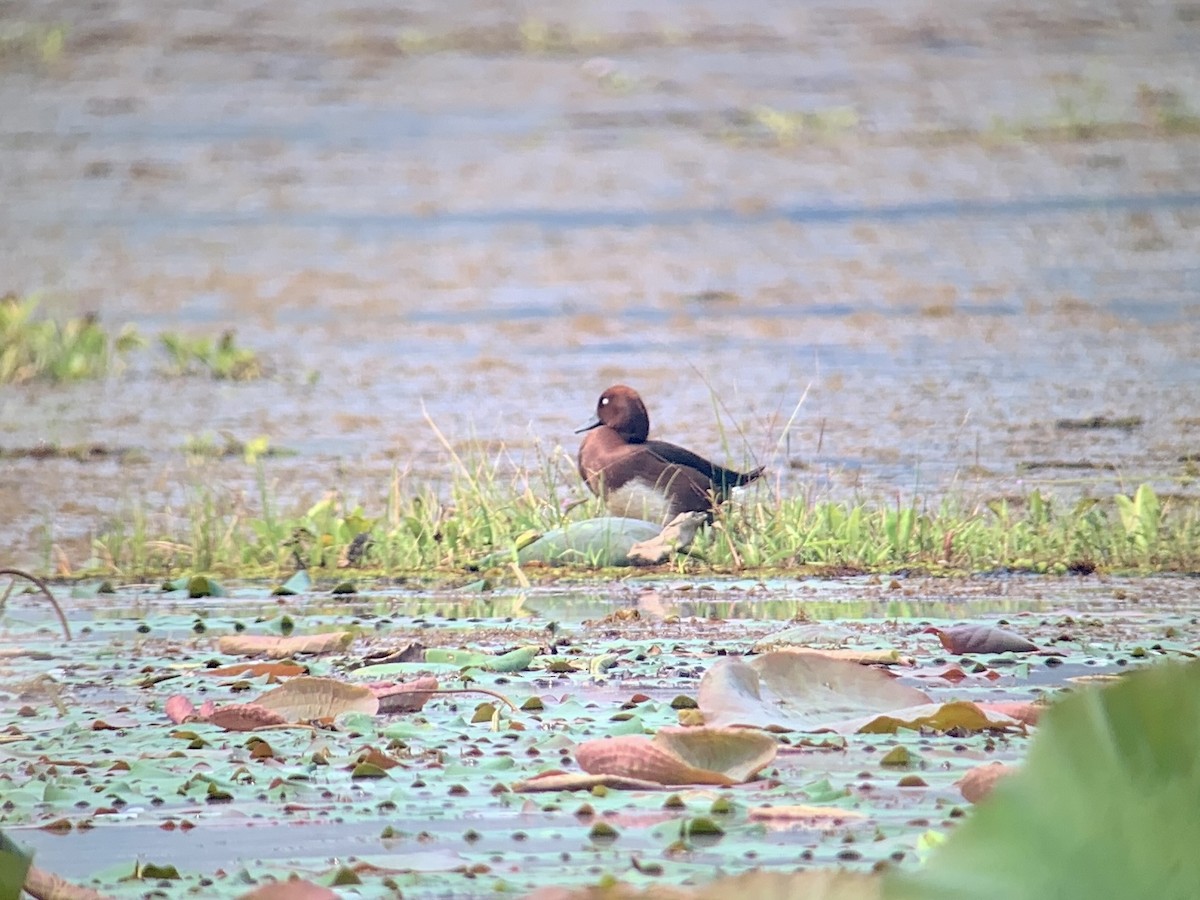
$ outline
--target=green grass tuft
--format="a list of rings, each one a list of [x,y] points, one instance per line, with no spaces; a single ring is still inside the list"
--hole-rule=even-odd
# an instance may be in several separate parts
[[[115,334],[109,333],[92,314],[60,322],[36,316],[39,300],[35,297],[21,299],[11,294],[0,299],[0,384],[22,383],[37,380],[64,382],[100,378],[123,365],[124,357],[133,350],[145,344],[133,325],[125,325]]]
[[[270,488],[263,460],[258,459],[259,489],[256,504],[235,491],[203,486],[195,488],[182,509],[133,510],[122,524],[111,524],[94,539],[93,569],[153,580],[178,571],[203,571],[245,577],[280,577],[298,566],[332,572],[343,568],[442,580],[459,576],[489,553],[511,551],[523,537],[604,513],[597,500],[586,497],[566,453],[544,455],[532,470],[518,470],[503,456],[468,462],[454,455],[454,478],[441,491],[395,470],[382,503],[355,503],[334,490],[315,502],[294,498],[292,508]],[[921,502],[893,505],[778,498],[761,489],[721,508],[714,524],[699,535],[692,554],[671,564],[680,574],[733,573],[781,574],[830,570],[876,572],[919,570],[934,573],[1013,571],[1060,574],[1100,571],[1194,571],[1200,568],[1200,504],[1179,498],[1161,499],[1145,484],[1131,494],[1064,504],[1035,490],[1024,497],[971,502],[950,498],[930,507]],[[564,500],[584,500],[568,516]],[[535,570],[500,575],[522,580]]]

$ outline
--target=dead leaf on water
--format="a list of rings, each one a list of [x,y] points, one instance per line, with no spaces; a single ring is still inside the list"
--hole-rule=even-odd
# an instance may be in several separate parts
[[[297,663],[288,661],[284,662],[252,663],[239,663],[208,669],[201,669],[203,674],[219,677],[228,677],[243,676],[256,677],[266,675],[275,679],[292,677],[305,674],[308,669]]]
[[[991,654],[1009,652],[1032,652],[1040,649],[1037,645],[1018,634],[1004,629],[981,625],[965,624],[947,628],[929,627],[922,633],[931,633],[937,636],[945,649],[951,653],[960,654]]]
[[[641,735],[631,735],[587,741],[576,748],[575,755],[580,767],[590,774],[607,774],[643,779],[665,785],[705,784],[732,785],[750,780],[774,759],[778,748],[777,741],[764,734],[746,730],[711,728],[662,728],[651,739]]]
[[[254,703],[248,704],[230,704],[217,707],[203,720],[231,731],[251,731],[261,728],[289,724],[289,720],[278,713]]]
[[[376,682],[365,685],[376,697],[379,702],[378,713],[383,714],[420,711],[433,695],[432,691],[438,690],[439,684],[434,676],[423,676],[412,682],[402,683]]]
[[[543,773],[523,781],[514,782],[511,786],[511,790],[518,793],[533,792],[590,790],[598,785],[621,790],[666,790],[667,786],[658,782],[630,777],[606,774],[570,773],[556,770]]]
[[[354,633],[338,631],[311,635],[280,637],[265,635],[226,635],[219,638],[218,649],[222,654],[250,656],[261,655],[276,659],[285,659],[297,654],[309,654],[314,655],[344,650],[354,639]]]
[[[964,798],[971,803],[977,803],[990,794],[996,784],[1003,778],[1017,771],[1019,767],[998,763],[993,763],[975,767],[968,771],[957,783]]]
[[[380,700],[369,688],[332,679],[307,676],[298,676],[261,696],[255,701],[257,705],[278,712],[287,722],[304,722],[314,720],[332,719],[341,714],[351,712],[362,712],[372,716],[378,713]]]
[[[1047,709],[1046,705],[1025,701],[989,701],[976,704],[982,709],[1010,717],[1026,725],[1037,725],[1043,712]]]

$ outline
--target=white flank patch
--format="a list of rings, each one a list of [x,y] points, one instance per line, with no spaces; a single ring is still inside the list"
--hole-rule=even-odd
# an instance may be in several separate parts
[[[606,499],[606,507],[610,514],[664,524],[671,518],[670,505],[667,497],[648,480],[638,478],[628,482],[618,490],[609,492]]]

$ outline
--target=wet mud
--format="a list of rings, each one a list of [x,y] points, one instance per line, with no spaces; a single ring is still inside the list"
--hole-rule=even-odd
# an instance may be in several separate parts
[[[13,0],[0,46],[0,292],[42,293],[45,309],[158,332],[219,333],[229,327],[268,362],[273,376],[243,385],[163,376],[152,352],[104,383],[0,388],[0,544],[16,563],[45,565],[53,542],[86,559],[90,537],[137,506],[176,510],[199,485],[256,496],[255,471],[238,458],[198,461],[181,450],[195,435],[228,432],[243,441],[262,435],[295,455],[264,460],[269,483],[301,507],[332,487],[378,509],[393,471],[444,484],[451,467],[426,415],[459,451],[478,446],[518,468],[548,455],[567,471],[578,425],[608,383],[630,382],[647,398],[656,435],[772,471],[760,491],[879,498],[961,491],[983,497],[1046,486],[1059,492],[1105,494],[1151,480],[1160,492],[1195,494],[1193,461],[1200,443],[1200,167],[1200,19],[1192,5],[973,1],[945,9],[924,4],[575,4],[209,4],[200,9],[136,2],[93,6]],[[40,455],[21,450],[40,446],[132,448],[133,454]]]

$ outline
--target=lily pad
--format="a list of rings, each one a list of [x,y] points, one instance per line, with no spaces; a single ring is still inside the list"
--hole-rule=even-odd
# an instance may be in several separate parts
[[[424,654],[426,663],[456,666],[462,668],[474,668],[503,673],[512,673],[525,670],[539,653],[541,648],[534,646],[525,646],[498,656],[480,652],[440,649],[427,649]]]
[[[279,596],[289,596],[303,594],[309,592],[312,586],[311,578],[306,569],[300,569],[287,580],[272,591],[272,595]]]
[[[635,544],[657,538],[663,530],[660,525],[642,520],[624,517],[601,517],[573,523],[546,533],[531,543],[516,551],[516,561],[520,566],[535,562],[551,565],[574,565],[596,567],[625,566],[632,564],[629,554]],[[499,552],[491,555],[480,563],[481,569],[504,565],[513,561],[513,552]]]
[[[852,662],[803,651],[776,651],[753,658],[749,664],[733,657],[720,660],[705,673],[699,686],[698,703],[706,723],[711,726],[745,726],[780,731],[808,731],[831,730],[831,724],[862,716],[873,716],[931,702],[927,694],[899,683],[881,671]]]

